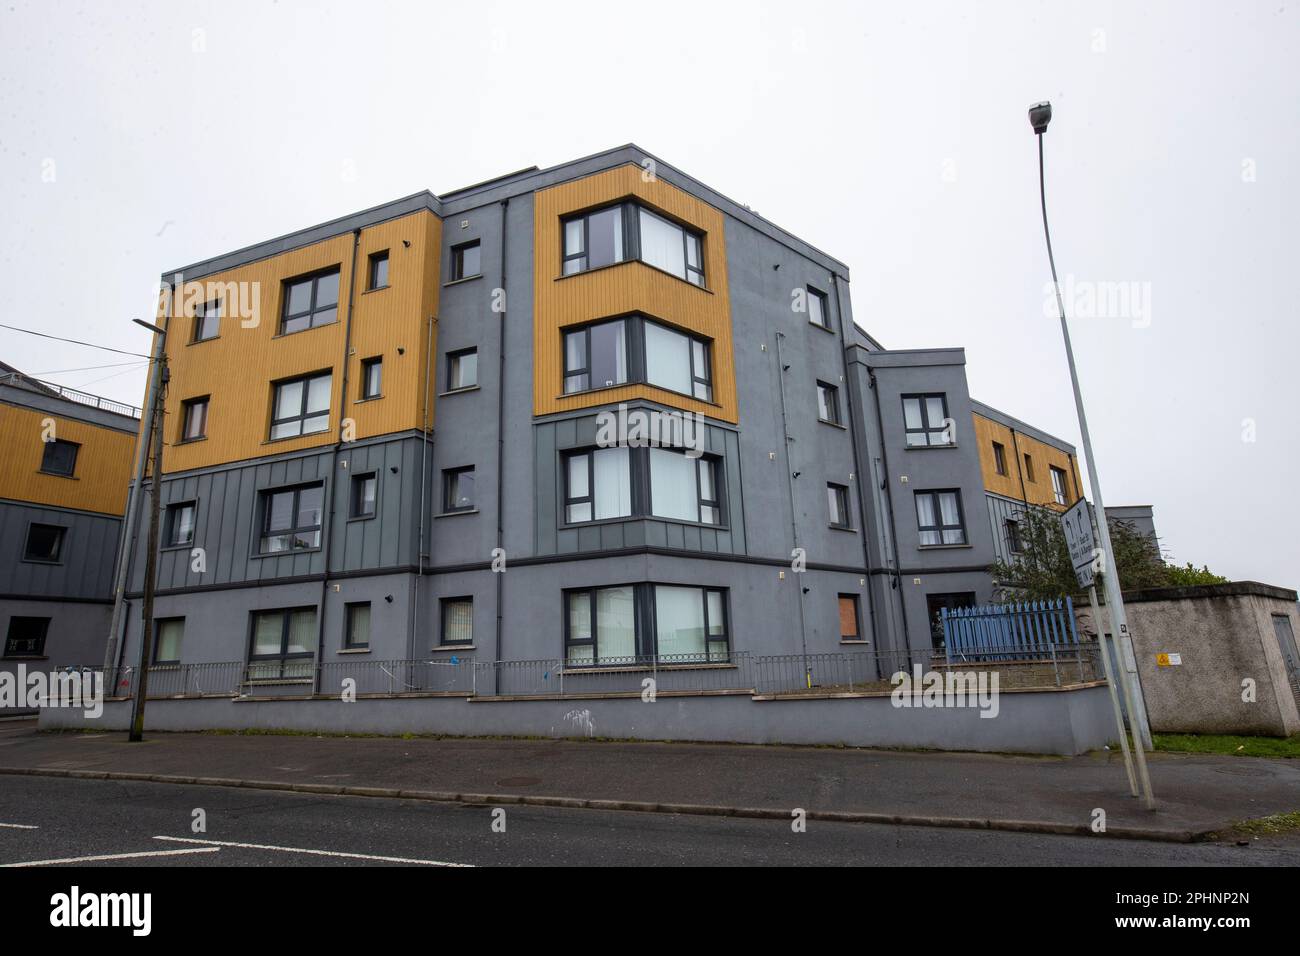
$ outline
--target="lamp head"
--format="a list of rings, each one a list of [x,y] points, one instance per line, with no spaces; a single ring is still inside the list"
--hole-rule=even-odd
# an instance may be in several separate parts
[[[1028,113],[1030,122],[1036,134],[1042,134],[1046,129],[1052,117],[1052,108],[1049,101],[1041,101],[1030,106]]]

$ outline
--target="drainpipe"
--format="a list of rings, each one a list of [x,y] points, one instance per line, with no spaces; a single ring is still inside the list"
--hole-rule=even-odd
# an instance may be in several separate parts
[[[854,390],[850,383],[848,363],[848,345],[841,303],[838,275],[831,273],[831,279],[842,346],[841,351],[842,377],[847,399],[846,405],[849,411],[850,437],[858,488],[860,525],[866,578],[869,583],[872,568],[868,538],[868,527],[862,465],[856,424],[859,412],[854,403]],[[879,648],[876,618],[876,608],[868,586],[866,595],[873,642]]]
[[[496,546],[499,554],[504,554],[504,520],[503,516],[504,498],[503,490],[505,438],[506,322],[506,310],[509,302],[506,295],[507,273],[507,217],[509,201],[508,197],[500,201],[501,214],[500,235],[500,272],[501,308],[499,312],[499,333],[498,340],[499,362],[497,397],[498,409],[498,442],[496,502]],[[503,623],[504,571],[494,571],[495,590],[494,663],[503,660]],[[493,694],[499,693],[499,666],[494,666],[493,677]]]
[[[418,630],[420,591],[423,573],[423,562],[425,555],[425,529],[427,492],[426,487],[430,405],[431,353],[434,316],[430,315],[427,320],[426,331],[426,361],[423,402],[419,523],[419,531],[417,545],[417,573],[411,595],[411,626],[408,641],[408,660],[414,660]]]
[[[798,550],[799,543],[790,448],[791,439],[789,435],[784,382],[787,367],[784,362],[781,344],[785,337],[784,333],[776,331],[776,354],[778,361],[778,377],[787,486],[791,512],[792,546]],[[796,582],[799,598],[799,615],[801,646],[805,670],[805,683],[810,687],[811,677],[808,663],[807,650],[804,597],[802,580],[796,576]]]
[[[338,425],[338,436],[331,451],[328,501],[329,505],[328,522],[324,525],[323,570],[320,594],[320,608],[318,620],[318,646],[316,658],[317,664],[314,673],[313,694],[321,694],[321,669],[325,646],[326,605],[338,489],[338,457],[344,441],[343,434],[349,395],[350,344],[356,293],[356,268],[361,232],[361,228],[353,229],[354,240],[351,259],[348,289],[349,299],[345,327],[341,388],[341,398]]]
[[[870,387],[875,397],[875,409],[878,431],[880,437],[882,466],[885,474],[884,487],[888,514],[893,555],[893,571],[894,589],[898,591],[905,646],[910,668],[911,660],[910,632],[908,625],[905,591],[901,583],[901,561],[898,549],[898,538],[892,492],[891,472],[888,464],[887,443],[883,426],[883,419],[877,379],[874,369],[868,367]]]

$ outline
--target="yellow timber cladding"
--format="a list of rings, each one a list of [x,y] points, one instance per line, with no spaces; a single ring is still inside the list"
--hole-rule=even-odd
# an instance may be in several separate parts
[[[245,290],[254,290],[258,304],[257,322],[226,309],[216,338],[194,341],[194,301],[180,302],[169,322],[167,351],[172,383],[166,398],[165,472],[174,472],[328,445],[337,440],[341,415],[355,424],[350,437],[359,439],[422,427],[425,416],[426,356],[436,355],[436,322],[440,274],[441,222],[432,212],[422,211],[362,229],[355,257],[351,232],[216,274],[186,280],[248,302]],[[332,373],[329,429],[308,435],[271,441],[273,382],[326,370]],[[336,267],[340,273],[337,319],[330,324],[286,334],[280,331],[286,280]],[[208,397],[206,438],[182,442],[184,401]],[[381,397],[361,401],[362,361],[382,357]],[[370,256],[388,252],[388,284],[368,290]],[[342,365],[350,304],[353,308],[345,403]],[[429,395],[437,388],[429,368]]]
[[[1050,469],[1054,467],[1066,473],[1066,505],[1073,504],[1081,497],[1081,485],[1076,459],[1065,451],[1031,437],[1004,424],[974,413],[973,421],[984,485],[988,492],[1029,503],[1058,508],[1062,506],[1056,501]],[[1001,447],[1001,471],[999,467],[999,455],[995,445]]]
[[[124,511],[131,470],[135,435],[44,411],[7,404],[0,406],[0,447],[6,451],[0,462],[0,498],[120,516]],[[79,445],[73,474],[69,478],[41,472],[47,434]]]
[[[724,217],[718,209],[661,180],[645,178],[643,167],[626,165],[535,193],[534,258],[535,313],[534,318],[534,414],[542,415],[642,398],[733,423],[738,422],[724,234]],[[708,402],[647,384],[631,384],[565,396],[563,392],[563,328],[636,312],[711,340],[714,401]],[[636,260],[562,277],[562,217],[631,198],[674,220],[703,233],[704,289]]]

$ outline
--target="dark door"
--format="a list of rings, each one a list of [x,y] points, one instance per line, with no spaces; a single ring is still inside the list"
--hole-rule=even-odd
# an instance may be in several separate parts
[[[941,609],[945,608],[952,609],[975,606],[975,592],[959,592],[955,593],[931,594],[927,595],[927,607],[932,639],[932,647],[937,649],[943,646],[943,628],[941,614]]]

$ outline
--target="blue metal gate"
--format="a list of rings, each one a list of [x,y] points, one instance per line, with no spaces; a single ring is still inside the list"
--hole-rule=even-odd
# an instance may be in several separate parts
[[[983,661],[1050,658],[1063,646],[1076,646],[1079,642],[1072,600],[1068,596],[1062,599],[941,610],[945,649],[948,661]]]

